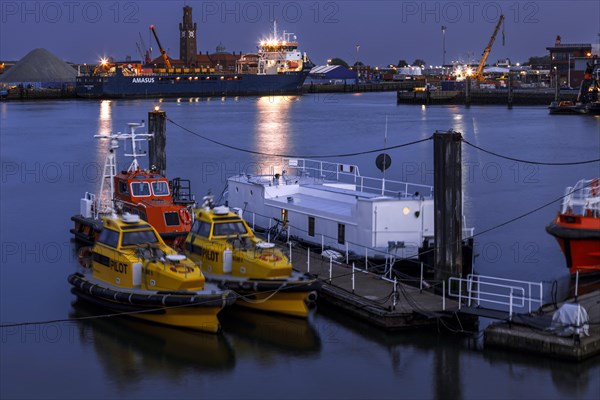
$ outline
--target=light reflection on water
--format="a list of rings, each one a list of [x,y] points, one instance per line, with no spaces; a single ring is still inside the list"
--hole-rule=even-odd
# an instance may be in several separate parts
[[[231,311],[225,316],[223,336],[207,336],[149,325],[133,320],[99,320],[2,330],[0,366],[0,397],[163,397],[358,398],[391,397],[477,399],[482,398],[595,398],[599,392],[600,361],[571,364],[523,354],[481,348],[479,334],[463,336],[433,332],[384,333],[322,306],[308,321],[292,321]],[[358,151],[382,147],[385,118],[389,116],[389,146],[428,137],[436,130],[460,129],[467,140],[500,153],[528,159],[553,161],[598,158],[600,118],[549,118],[546,108],[464,107],[426,107],[396,106],[394,93],[366,93],[359,96],[304,96],[292,99],[276,98],[202,99],[198,102],[166,100],[160,105],[174,121],[216,140],[267,153],[319,154]],[[100,182],[85,178],[77,168],[72,182],[66,173],[58,182],[33,174],[3,174],[0,230],[3,244],[47,245],[49,241],[67,244],[67,250],[58,259],[3,251],[0,272],[1,322],[60,319],[87,313],[75,305],[66,278],[78,265],[69,247],[70,216],[78,211],[80,195]],[[92,136],[126,129],[126,123],[145,119],[155,100],[99,102],[1,102],[3,173],[6,160],[33,169],[36,163],[83,163],[92,160],[103,165],[106,146]],[[566,186],[597,173],[597,165],[527,169],[463,146],[464,163],[471,163],[471,176],[464,173],[466,221],[479,232],[561,195]],[[478,237],[477,269],[488,274],[498,276],[569,284],[560,249],[543,228],[558,211],[558,203],[513,224]],[[254,162],[264,166],[280,159],[237,152],[216,146],[168,125],[169,176],[190,177],[197,198],[210,188],[219,193],[228,174]],[[386,178],[432,185],[432,144],[428,143],[390,152],[394,162]],[[371,154],[340,161],[358,164],[364,175],[379,176]],[[503,172],[499,180],[491,174],[493,167]],[[22,301],[25,292],[35,293],[31,301]],[[535,245],[533,254],[527,253],[529,243]]]

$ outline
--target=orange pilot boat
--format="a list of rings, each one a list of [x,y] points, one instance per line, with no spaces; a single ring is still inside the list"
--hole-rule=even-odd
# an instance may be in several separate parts
[[[76,239],[87,244],[94,243],[103,225],[101,217],[126,213],[135,214],[152,225],[165,241],[172,243],[179,239],[184,239],[192,226],[193,218],[192,208],[195,202],[191,193],[189,180],[177,178],[170,182],[155,169],[142,170],[137,159],[145,154],[138,149],[138,142],[150,140],[152,134],[136,133],[136,129],[145,127],[139,123],[128,123],[130,132],[126,134],[97,135],[94,137],[107,140],[108,148],[99,195],[97,196],[87,191],[80,201],[80,213],[70,218],[76,224],[71,231]],[[117,173],[116,157],[119,141],[131,141],[132,151],[126,155],[133,158],[128,169]]]
[[[573,187],[567,187],[561,210],[554,221],[546,227],[546,231],[556,238],[562,250],[571,274],[581,274],[600,273],[600,177],[589,180],[581,180]]]

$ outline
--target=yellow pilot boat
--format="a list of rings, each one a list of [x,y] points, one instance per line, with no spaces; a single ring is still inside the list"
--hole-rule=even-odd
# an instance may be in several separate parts
[[[308,275],[294,271],[288,257],[272,243],[265,242],[257,238],[243,219],[226,206],[210,207],[210,201],[208,206],[195,210],[195,221],[184,243],[184,251],[187,256],[201,266],[204,274],[209,282],[218,282],[223,286],[238,293],[237,304],[263,311],[273,312],[298,317],[307,317],[309,310],[309,306],[316,301],[316,291],[320,284],[316,279]]]
[[[227,290],[221,290],[218,286],[205,282],[205,278],[198,266],[165,244],[155,229],[136,215],[126,214],[119,218],[105,216],[103,229],[91,250],[85,247],[79,258],[90,267],[83,273],[76,273],[69,276],[68,280],[73,286],[72,291],[79,299],[100,305],[112,311],[123,312],[134,317],[166,325],[210,332],[219,332],[220,326],[217,316],[222,308],[235,302],[235,294]]]

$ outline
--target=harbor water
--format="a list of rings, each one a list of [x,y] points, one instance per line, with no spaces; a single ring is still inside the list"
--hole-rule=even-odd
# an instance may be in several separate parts
[[[71,216],[79,211],[79,200],[86,191],[95,192],[100,184],[106,145],[93,136],[127,130],[127,123],[143,120],[157,104],[167,115],[167,176],[189,178],[197,200],[210,191],[217,198],[224,193],[226,180],[232,174],[265,172],[284,155],[304,157],[331,156],[324,160],[358,165],[362,175],[383,177],[375,165],[375,157],[382,151],[364,152],[386,148],[393,161],[384,178],[433,185],[433,141],[397,148],[392,147],[429,137],[437,130],[461,132],[466,141],[511,160],[462,144],[464,211],[467,225],[475,228],[475,272],[485,275],[544,283],[544,303],[559,301],[569,295],[571,281],[558,245],[543,229],[557,213],[565,187],[600,175],[599,163],[560,166],[543,164],[597,159],[600,153],[600,118],[588,116],[549,116],[546,107],[464,106],[426,106],[396,105],[395,93],[312,94],[296,97],[258,97],[151,100],[0,102],[0,146],[1,168],[0,213],[0,398],[304,398],[597,399],[600,395],[600,361],[598,357],[578,364],[551,360],[538,356],[483,348],[481,330],[491,321],[481,320],[478,332],[429,331],[386,333],[322,305],[305,321],[229,308],[220,315],[224,331],[217,336],[162,327],[124,318],[93,318],[102,311],[76,302],[66,278],[79,267],[75,248],[70,239]],[[515,159],[540,162],[523,163]]]

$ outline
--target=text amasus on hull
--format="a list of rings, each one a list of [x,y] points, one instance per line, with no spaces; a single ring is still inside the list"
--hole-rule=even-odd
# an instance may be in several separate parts
[[[152,97],[248,95],[295,94],[301,93],[303,83],[313,65],[305,53],[299,51],[295,35],[284,31],[280,36],[275,21],[272,35],[259,41],[256,53],[229,53],[221,43],[213,54],[196,53],[196,23],[192,23],[192,8],[186,5],[183,9],[183,22],[179,24],[180,36],[180,59],[176,60],[169,57],[161,45],[154,26],[150,27],[161,52],[161,56],[152,60],[142,41],[142,45],[137,44],[144,62],[115,62],[105,59],[92,71],[77,77],[76,92],[79,97],[96,98]]]

